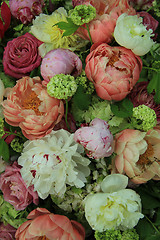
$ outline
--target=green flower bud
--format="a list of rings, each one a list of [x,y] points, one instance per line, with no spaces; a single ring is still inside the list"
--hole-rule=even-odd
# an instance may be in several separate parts
[[[84,23],[88,23],[96,17],[96,10],[93,6],[87,5],[89,6],[85,5],[79,5],[74,8],[74,9],[70,11],[70,17],[73,23],[77,25],[83,25]]]
[[[139,130],[145,131],[146,132],[150,129],[151,129],[156,126],[157,122],[156,114],[154,110],[145,105],[140,105],[137,107],[133,108],[133,116],[131,118],[131,123],[133,127]]]
[[[19,138],[14,138],[11,143],[12,144],[10,144],[13,150],[17,152],[22,152],[23,148],[23,143],[21,143]]]
[[[3,138],[1,137],[5,134],[4,127],[4,122],[3,118],[0,118],[0,138]]]
[[[49,83],[47,85],[47,90],[48,94],[52,97],[54,97],[58,99],[68,99],[68,98],[73,96],[77,89],[77,85],[73,76],[69,75],[62,74],[58,74],[51,78]]]

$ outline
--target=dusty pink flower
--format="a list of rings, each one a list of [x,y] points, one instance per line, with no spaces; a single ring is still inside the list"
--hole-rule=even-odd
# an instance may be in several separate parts
[[[114,29],[116,25],[116,22],[118,18],[122,13],[126,13],[132,15],[136,14],[135,10],[130,6],[129,5],[127,0],[105,0],[107,1],[100,0],[102,1],[96,0],[86,0],[88,1],[83,1],[83,3],[81,4],[89,5],[89,4],[96,8],[96,14],[97,12],[96,18],[92,20],[89,24],[89,28],[91,36],[93,43],[101,43],[103,42],[108,43],[112,41]],[[83,27],[79,27],[76,33],[77,34],[82,38],[85,39],[90,39],[88,34],[88,30],[84,29],[85,25],[81,26]]]
[[[156,104],[154,100],[154,95],[153,93],[149,94],[147,91],[147,87],[149,82],[143,81],[145,82],[140,82],[136,84],[128,96],[129,98],[132,102],[135,108],[136,107],[140,105],[144,105],[143,104],[149,107],[155,111],[157,118],[157,122],[160,123],[160,104]]]
[[[110,131],[109,130],[109,126],[106,121],[105,121],[101,119],[95,118],[96,119],[92,120],[89,126],[82,127],[77,130],[74,134],[74,140],[79,143],[85,148],[87,156],[97,159],[110,156],[112,154],[113,150],[112,146],[113,138],[113,137]]]
[[[4,131],[7,132],[7,133],[5,133],[2,137],[3,138],[7,144],[10,144],[14,138],[17,137],[14,134],[8,135],[8,132],[10,132],[9,129],[7,129],[6,127],[4,127]],[[16,134],[16,131],[15,131]],[[8,135],[8,136],[7,135]],[[7,137],[6,136],[7,136]]]
[[[5,31],[9,28],[11,20],[11,14],[10,9],[6,3],[4,2],[3,2],[0,8],[1,17],[0,20],[0,38],[1,40],[4,36]]]
[[[16,210],[24,210],[27,206],[33,202],[34,204],[38,205],[39,199],[38,201],[38,196],[37,192],[34,192],[34,188],[33,185],[27,188],[26,184],[23,179],[20,172],[21,167],[16,163],[18,162],[14,162],[12,166],[8,166],[5,168],[5,172],[0,175],[0,188],[3,193],[4,200],[8,202],[15,207]]]
[[[29,219],[29,220],[22,224],[18,229],[15,236],[16,236],[16,240],[23,240],[42,239],[51,240],[56,239],[60,240],[64,239],[73,240],[84,240],[85,238],[85,231],[82,225],[79,223],[75,221],[71,220],[71,221],[65,216],[61,215],[57,215],[49,212],[47,209],[43,208],[37,208],[30,213],[27,218]]]
[[[16,228],[15,228],[10,225],[9,224],[5,225],[2,223],[0,223],[0,239],[3,240],[14,240],[15,238]]]
[[[49,96],[45,87],[42,86],[41,81],[39,77],[33,78],[33,79],[29,77],[25,77],[19,80],[18,80],[16,85],[12,88],[6,100],[2,102],[3,112],[6,122],[12,126],[18,126],[22,129],[22,133],[23,133],[25,137],[31,140],[39,138],[44,136],[50,133],[54,127],[61,119],[63,115],[64,111],[64,106],[62,101]]]
[[[119,133],[115,137],[115,143],[114,152],[117,154],[113,160],[112,165],[112,171],[113,173],[117,172],[122,174],[126,174],[134,183],[138,184],[145,183],[149,180],[152,179],[156,180],[160,180],[160,163],[159,165],[160,153],[159,149],[160,143],[160,130],[150,130],[146,133],[147,132],[142,132],[138,130],[129,129],[125,129]]]
[[[123,47],[112,47],[105,43],[103,43],[96,48],[96,44],[91,47],[91,53],[87,56],[86,61],[85,73],[88,79],[93,82],[98,96],[103,99],[108,100],[114,100],[119,101],[125,98],[130,92],[138,80],[142,67],[142,62],[140,58],[132,53],[132,51]]]
[[[143,19],[143,23],[146,27],[147,30],[152,29],[154,35],[153,39],[155,40],[158,34],[156,33],[155,32],[158,26],[159,22],[154,18],[147,12],[143,11],[139,12],[138,11],[138,16],[142,17]]]
[[[46,54],[42,61],[41,66],[41,74],[45,82],[48,83],[50,80],[54,75],[63,73],[64,74],[69,74],[74,76],[78,76],[81,73],[82,69],[82,63],[80,59],[75,53],[70,50],[66,49],[58,48],[59,49],[52,50]]]
[[[31,22],[35,16],[40,15],[38,14],[42,13],[42,8],[44,4],[44,0],[13,0],[9,0],[10,9],[13,16],[22,22],[23,24],[27,24]]]
[[[41,44],[42,42],[37,39],[32,35],[29,33],[27,33],[19,37],[15,38],[11,41],[8,42],[6,47],[5,48],[3,56],[3,65],[5,73],[13,77],[18,79],[29,74],[31,71],[39,66],[41,62],[41,57],[38,52],[38,48]]]

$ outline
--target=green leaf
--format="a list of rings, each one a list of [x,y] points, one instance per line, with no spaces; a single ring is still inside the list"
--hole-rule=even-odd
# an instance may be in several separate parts
[[[154,224],[157,226],[160,226],[160,209],[159,207],[156,213],[156,219]]]
[[[91,96],[90,94],[86,94],[84,88],[80,85],[77,89],[77,90],[74,96],[73,97],[73,101],[76,106],[80,109],[83,110],[87,110],[90,104],[91,100]]]
[[[23,24],[20,24],[18,25],[12,29],[16,30],[14,31],[21,31],[23,27]]]
[[[129,99],[125,98],[124,100],[111,104],[111,110],[115,115],[116,116],[124,118],[132,116],[133,112],[133,104]]]
[[[151,224],[145,219],[147,218],[142,218],[144,219],[140,219],[136,227],[135,227],[138,234],[139,234],[140,238],[140,240],[146,240],[147,237],[155,234],[155,230]]]
[[[72,34],[77,30],[79,26],[73,23],[71,19],[69,18],[67,18],[67,21],[69,22],[64,22],[64,21],[57,23],[54,25],[53,26],[57,25],[59,29],[60,28],[61,30],[65,30],[65,32],[63,34],[63,36],[68,36]]]
[[[160,207],[160,203],[159,200],[149,194],[149,193],[142,190],[140,191],[142,192],[137,191],[141,198],[143,208],[146,209],[153,209],[159,207]]]
[[[3,156],[1,157],[5,160],[3,161],[9,162],[9,149],[8,144],[3,140],[5,139],[0,139],[0,156]]]
[[[152,78],[147,87],[148,94],[149,93],[153,93],[151,92],[155,91],[155,94],[154,99],[157,104],[160,104],[160,71],[155,71],[152,76]]]

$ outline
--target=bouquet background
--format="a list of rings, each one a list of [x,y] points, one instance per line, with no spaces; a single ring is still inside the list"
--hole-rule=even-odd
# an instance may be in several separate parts
[[[160,15],[160,5],[158,1],[134,0],[87,0],[59,1],[49,0],[25,1],[11,0],[1,2],[0,40],[0,144],[0,239],[71,239],[76,240],[87,239],[106,240],[110,239],[129,240],[155,240],[160,238],[160,153],[159,149],[160,144],[160,35],[158,26]]]

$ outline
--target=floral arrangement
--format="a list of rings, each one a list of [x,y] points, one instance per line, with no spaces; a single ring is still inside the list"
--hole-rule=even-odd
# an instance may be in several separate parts
[[[0,6],[0,53],[1,57],[0,66],[0,239],[39,240],[114,240],[160,240],[160,102],[160,34],[158,26],[160,17],[160,3],[156,0],[22,0],[4,0]]]

